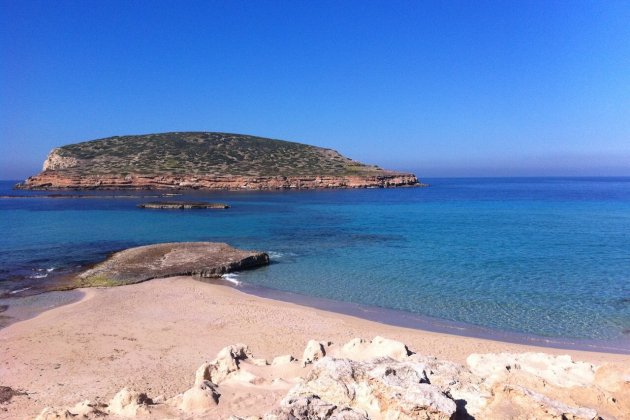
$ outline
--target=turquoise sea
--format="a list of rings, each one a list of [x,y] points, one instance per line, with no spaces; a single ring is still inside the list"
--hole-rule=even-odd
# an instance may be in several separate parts
[[[361,312],[380,311],[394,324],[397,318],[422,319],[465,331],[505,334],[542,339],[609,343],[616,348],[630,350],[630,178],[472,178],[463,179],[426,179],[428,188],[261,192],[186,192],[176,198],[227,202],[232,208],[222,211],[143,210],[136,207],[139,202],[174,199],[153,197],[161,192],[29,192],[12,190],[13,181],[0,182],[0,195],[25,197],[0,198],[0,294],[8,298],[39,292],[59,276],[103,259],[110,253],[132,246],[167,241],[224,241],[238,247],[267,251],[273,262],[269,267],[229,276],[244,288],[268,295],[274,290],[289,292],[297,299],[324,298],[340,307],[342,301]],[[39,197],[56,193],[85,195],[91,198]]]

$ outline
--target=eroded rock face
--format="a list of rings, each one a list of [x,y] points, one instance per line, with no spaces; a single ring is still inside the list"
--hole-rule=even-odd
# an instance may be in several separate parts
[[[70,408],[66,409],[57,409],[46,407],[36,418],[36,420],[47,420],[66,419],[89,418],[94,418],[107,416],[107,413],[105,412],[106,406],[97,404],[86,400],[86,401],[81,402]]]
[[[197,175],[193,176],[177,175],[76,175],[62,171],[45,170],[39,174],[28,178],[22,183],[15,186],[19,189],[52,190],[77,189],[91,189],[114,190],[126,189],[135,190],[168,189],[233,190],[272,190],[295,189],[331,189],[386,188],[412,186],[423,186],[413,174],[387,174],[372,176],[301,176],[297,177],[275,176],[258,177],[238,176],[211,176]],[[61,165],[71,164],[65,162]]]
[[[43,409],[38,420],[103,417],[186,418],[194,419],[215,418],[280,420],[344,419],[349,420],[382,419],[505,419],[572,419],[627,418],[630,392],[630,371],[620,371],[574,361],[566,356],[553,356],[539,353],[471,355],[468,361],[470,367],[432,357],[413,353],[401,342],[378,337],[372,340],[354,339],[343,345],[311,340],[306,347],[303,360],[310,360],[309,364],[294,363],[291,355],[277,356],[270,365],[265,359],[255,359],[246,345],[238,344],[224,347],[212,361],[202,364],[196,371],[192,388],[170,398],[149,399],[145,394],[125,388],[111,399],[108,405],[83,402],[69,408]],[[236,407],[257,407],[262,393],[275,396],[260,413],[221,412],[221,407],[230,407],[230,397],[239,402],[250,397],[250,403]]]
[[[569,355],[559,356],[554,356],[542,353],[525,353],[519,354],[501,353],[499,354],[471,354],[467,359],[467,363],[474,373],[492,383],[499,381],[512,371],[520,371],[537,376],[556,386],[565,388],[577,386],[589,386],[594,382],[596,368],[592,364],[581,362],[575,362]]]
[[[558,418],[562,414],[566,414],[565,418],[588,418],[594,410],[598,416],[606,418],[625,418],[630,411],[630,380],[630,368],[612,370],[606,366],[598,367],[591,364],[572,360],[568,355],[557,356],[540,353],[526,353],[516,354],[502,353],[498,354],[470,355],[467,361],[471,368],[471,372],[481,381],[479,385],[480,392],[473,395],[486,395],[487,408],[482,403],[478,412],[481,417],[490,413],[505,413],[509,407],[522,413],[532,410],[547,410],[547,418]]]
[[[264,420],[284,420],[307,419],[353,420],[368,420],[369,418],[366,414],[352,409],[348,407],[338,407],[337,405],[321,400],[317,395],[310,395],[298,397],[288,397],[282,400],[279,408],[264,416]]]
[[[488,417],[521,418],[569,420],[591,420],[600,418],[595,410],[589,408],[581,407],[571,406],[550,398],[542,394],[518,385],[512,385],[498,384],[493,390],[493,397],[491,401],[481,414],[480,418]]]
[[[122,417],[134,417],[140,415],[145,415],[150,414],[149,405],[153,404],[153,401],[144,393],[139,392],[132,389],[124,388],[116,394],[109,403],[107,409],[109,413]]]
[[[456,410],[456,403],[438,388],[429,384],[422,366],[412,362],[399,362],[389,358],[376,359],[370,362],[363,362],[325,357],[316,363],[304,382],[293,387],[286,398],[293,399],[315,395],[321,400],[335,405],[364,411],[373,416],[381,416],[385,418],[413,419],[422,418],[450,419]]]
[[[405,344],[401,342],[377,336],[371,341],[365,340],[361,338],[356,338],[350,341],[343,346],[340,355],[355,360],[368,360],[379,357],[388,357],[399,361],[408,357],[411,353]]]
[[[247,346],[242,344],[236,344],[224,348],[218,353],[217,358],[212,361],[201,366],[197,371],[195,377],[195,384],[205,381],[209,381],[217,385],[227,378],[230,374],[239,370],[239,362],[253,356]]]
[[[217,386],[208,380],[204,380],[199,383],[196,382],[192,387],[183,393],[179,407],[182,411],[190,413],[203,413],[215,407],[219,402],[220,394],[217,389]]]
[[[43,171],[51,171],[70,168],[77,166],[79,164],[79,160],[77,158],[68,156],[63,156],[59,154],[59,149],[56,148],[51,151],[47,157],[43,165]]]
[[[319,342],[315,340],[310,340],[307,345],[303,354],[302,361],[303,366],[304,366],[322,358],[327,354],[325,348],[327,344],[323,342]]]

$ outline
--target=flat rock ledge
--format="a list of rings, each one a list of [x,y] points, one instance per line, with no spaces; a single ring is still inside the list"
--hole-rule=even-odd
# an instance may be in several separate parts
[[[232,247],[225,243],[203,242],[183,242],[181,243],[165,243],[136,247],[117,252],[105,261],[82,273],[76,277],[74,287],[114,286],[137,283],[157,278],[187,275],[208,278],[217,278],[226,273],[259,267],[270,264],[268,254],[262,252],[241,250]]]
[[[230,206],[226,204],[222,203],[194,202],[176,201],[169,202],[151,202],[139,204],[138,207],[146,209],[213,209],[228,209]]]
[[[401,342],[377,336],[372,341],[356,338],[344,344],[312,340],[307,344],[302,361],[288,355],[276,356],[270,364],[266,359],[256,358],[245,344],[230,345],[222,349],[213,360],[203,363],[191,377],[191,387],[174,396],[150,396],[139,390],[124,387],[109,402],[83,401],[72,407],[46,407],[36,420],[84,418],[156,418],[255,420],[305,420],[326,419],[343,420],[394,419],[398,420],[517,419],[573,420],[626,419],[630,411],[628,369],[615,369],[572,360],[569,356],[555,356],[542,353],[498,354],[472,354],[467,361],[467,366],[415,353]]]

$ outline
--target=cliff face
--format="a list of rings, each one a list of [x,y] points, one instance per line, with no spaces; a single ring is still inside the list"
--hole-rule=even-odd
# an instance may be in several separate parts
[[[69,156],[61,156],[59,149],[56,148],[51,151],[47,157],[43,165],[43,171],[48,171],[61,170],[71,168],[79,165],[79,160],[73,157]]]
[[[31,189],[248,189],[257,190],[335,188],[370,188],[418,185],[416,175],[384,170],[376,166],[363,164],[345,157],[333,150],[291,142],[240,135],[220,133],[165,133],[149,135],[114,137],[64,146],[52,150],[45,162],[41,173],[29,178],[16,188]]]
[[[393,174],[374,176],[350,176],[276,177],[207,176],[137,175],[118,176],[114,175],[93,175],[83,176],[71,175],[57,171],[47,170],[35,176],[30,177],[22,184],[18,184],[15,188],[24,189],[53,190],[58,189],[195,189],[220,190],[262,190],[297,189],[354,188],[380,188],[410,186],[420,185],[416,177],[412,174]]]

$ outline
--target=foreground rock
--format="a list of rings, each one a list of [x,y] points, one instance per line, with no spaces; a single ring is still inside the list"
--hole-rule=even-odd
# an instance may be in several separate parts
[[[224,347],[212,361],[202,364],[191,379],[191,388],[170,398],[149,398],[146,394],[124,388],[106,404],[85,401],[69,408],[44,408],[38,419],[115,417],[172,418],[214,418],[278,420],[315,419],[361,420],[372,419],[574,419],[627,418],[630,411],[630,370],[621,372],[573,361],[567,356],[552,356],[540,353],[471,355],[466,366],[413,353],[402,343],[377,336],[374,340],[355,339],[341,346],[314,340],[308,343],[304,353],[311,363],[295,360],[291,355],[277,356],[271,364],[263,359],[255,359],[247,346],[240,344]]]
[[[269,258],[266,253],[240,250],[223,243],[203,242],[185,242],[181,243],[165,243],[132,248],[113,254],[110,258],[76,277],[73,287],[110,286],[137,283],[155,278],[159,278],[183,275],[190,275],[208,278],[216,278],[226,273],[253,268],[269,264]]]
[[[138,205],[138,207],[148,209],[227,209],[230,207],[226,204],[220,203],[192,202],[187,202],[180,201],[176,202],[153,202],[145,203]]]

